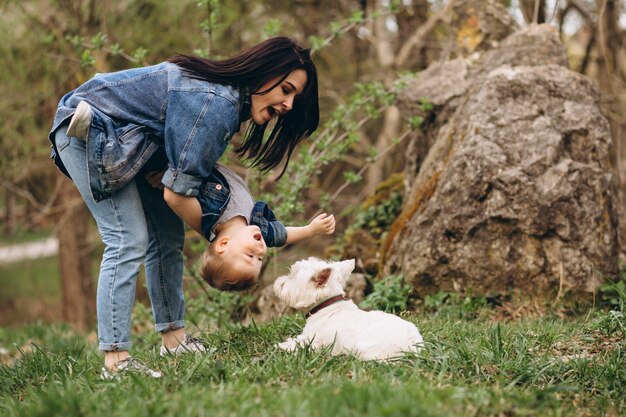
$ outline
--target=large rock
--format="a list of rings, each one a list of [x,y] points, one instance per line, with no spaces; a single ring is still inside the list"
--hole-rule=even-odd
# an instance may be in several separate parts
[[[567,58],[556,31],[547,26],[530,26],[511,35],[495,49],[435,65],[425,71],[404,93],[401,106],[408,113],[419,111],[418,98],[428,97],[435,109],[425,117],[424,131],[415,137],[411,146],[405,173],[406,191],[404,211],[393,226],[385,247],[385,273],[402,273],[421,295],[439,290],[470,288],[478,292],[499,291],[517,288],[530,293],[593,291],[604,278],[616,274],[618,266],[618,243],[616,203],[616,180],[608,158],[611,141],[608,123],[599,110],[597,90],[589,79],[566,68]]]

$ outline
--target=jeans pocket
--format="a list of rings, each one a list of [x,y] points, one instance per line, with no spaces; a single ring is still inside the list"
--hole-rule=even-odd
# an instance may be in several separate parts
[[[61,130],[60,129],[55,136],[55,144],[57,152],[61,152],[64,149],[70,144],[71,140],[71,138],[65,134],[65,129],[61,135]]]
[[[136,137],[140,135],[143,137],[145,137],[142,126],[134,125],[129,125],[122,130],[117,132],[118,136],[117,138],[119,142],[123,144],[132,140]]]

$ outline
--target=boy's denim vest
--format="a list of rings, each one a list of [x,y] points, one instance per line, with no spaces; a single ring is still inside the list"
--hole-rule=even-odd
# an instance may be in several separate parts
[[[62,172],[69,176],[57,156],[58,150],[70,143],[68,138],[62,143],[55,143],[54,134],[61,125],[69,122],[79,102],[84,100],[92,106],[93,116],[87,140],[87,156],[89,181],[93,198],[98,201],[108,198],[131,180],[160,146],[164,146],[170,166],[163,177],[163,184],[177,193],[188,196],[197,196],[202,184],[208,181],[213,167],[226,148],[233,134],[239,130],[241,102],[239,92],[233,87],[208,82],[190,77],[176,65],[167,62],[157,65],[97,75],[75,90],[66,94],[60,101],[49,138],[51,142],[51,157]]]
[[[207,240],[211,240],[211,231],[223,213],[230,199],[230,193],[227,181],[224,177],[217,169],[213,169],[207,181],[201,185],[197,198],[200,204],[202,212],[201,228],[203,233]]]

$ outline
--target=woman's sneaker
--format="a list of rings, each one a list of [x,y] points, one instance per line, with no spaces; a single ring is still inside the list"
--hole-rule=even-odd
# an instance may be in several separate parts
[[[121,374],[128,373],[134,373],[148,376],[152,378],[159,378],[163,375],[161,372],[151,369],[139,360],[132,357],[129,357],[120,361],[116,364],[117,370],[116,372],[112,372],[103,367],[101,373],[101,379],[106,380],[112,380],[118,378]]]
[[[200,339],[192,337],[190,334],[186,333],[183,340],[177,347],[171,349],[166,347],[162,345],[160,349],[160,356],[173,355],[177,355],[187,353],[203,353],[207,351],[204,341]]]

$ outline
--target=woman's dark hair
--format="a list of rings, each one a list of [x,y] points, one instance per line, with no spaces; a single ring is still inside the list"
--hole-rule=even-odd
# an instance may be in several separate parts
[[[252,165],[266,171],[278,166],[286,155],[286,161],[280,176],[284,173],[291,155],[297,144],[310,135],[318,128],[319,121],[318,85],[316,68],[310,56],[310,52],[288,37],[274,37],[243,51],[231,58],[219,61],[210,60],[191,55],[175,55],[168,60],[186,70],[193,77],[216,83],[232,85],[242,91],[247,91],[253,94],[265,94],[278,85],[294,70],[303,69],[307,76],[306,88],[294,99],[293,109],[284,115],[279,116],[272,131],[264,142],[263,140],[268,122],[262,125],[250,124],[244,137],[243,144],[235,151],[242,157],[252,160]],[[261,86],[278,77],[278,81],[268,89],[260,91]]]

